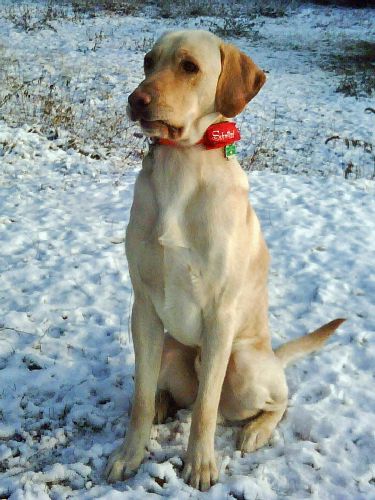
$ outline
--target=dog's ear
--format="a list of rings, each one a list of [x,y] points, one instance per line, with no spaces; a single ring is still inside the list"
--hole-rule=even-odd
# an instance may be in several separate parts
[[[263,71],[245,54],[240,51],[234,46],[230,44],[222,44],[220,47],[222,68],[217,87],[216,94],[216,110],[226,117],[233,117],[240,113],[246,105],[259,91],[265,82],[266,77]]]

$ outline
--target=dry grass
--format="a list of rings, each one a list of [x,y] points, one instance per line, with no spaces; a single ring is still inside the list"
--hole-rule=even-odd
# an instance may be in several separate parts
[[[66,75],[62,73],[52,76],[46,72],[35,78],[30,78],[21,63],[0,47],[0,65],[3,69],[0,73],[0,111],[4,120],[11,126],[22,126],[26,124],[32,129],[38,131],[52,140],[56,141],[59,146],[65,149],[73,148],[93,158],[99,159],[108,155],[115,149],[122,150],[126,156],[136,153],[141,154],[144,142],[134,135],[134,128],[127,119],[125,106],[119,107],[113,101],[105,83],[96,82],[95,89],[82,91],[80,75]]]
[[[28,32],[43,29],[50,29],[54,30],[54,28],[51,24],[52,21],[64,19],[68,17],[68,11],[66,6],[64,6],[50,0],[47,3],[35,4],[27,2],[21,2],[13,4],[3,8],[2,12],[2,16],[12,22],[16,28]]]
[[[335,91],[348,96],[357,97],[370,97],[375,94],[375,42],[364,41],[360,40],[348,40],[339,45],[339,50],[323,59],[327,69],[337,74],[340,78],[340,82]]]
[[[357,161],[354,164],[354,159],[349,161],[343,165],[343,174],[346,179],[354,178],[355,179],[366,177],[371,179],[375,179],[375,145],[369,142],[360,139],[356,139],[335,135],[326,139],[325,144],[330,144],[333,148],[340,149],[344,148],[348,151],[350,150],[356,154],[352,155],[355,156]],[[362,171],[362,167],[361,167],[363,156],[368,156],[373,165],[373,170],[371,174],[367,172]]]

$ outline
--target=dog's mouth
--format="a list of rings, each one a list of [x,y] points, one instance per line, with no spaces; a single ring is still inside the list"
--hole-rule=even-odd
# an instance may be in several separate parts
[[[183,127],[178,127],[174,126],[163,120],[146,120],[141,117],[140,122],[141,128],[145,131],[146,135],[155,136],[176,140],[181,137],[183,131]]]
[[[131,106],[127,106],[127,111],[128,117],[133,121],[138,121],[143,131],[147,136],[164,138],[174,140],[178,140],[182,135],[184,127],[175,126],[164,120],[159,119],[153,120],[148,119],[147,113],[138,112],[132,109]]]

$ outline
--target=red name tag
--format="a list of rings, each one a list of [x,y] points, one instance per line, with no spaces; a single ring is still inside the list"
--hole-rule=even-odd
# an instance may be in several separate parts
[[[221,147],[232,143],[240,140],[241,136],[239,130],[233,122],[221,122],[223,123],[214,124],[209,127],[206,131],[204,138],[204,144],[208,147]]]

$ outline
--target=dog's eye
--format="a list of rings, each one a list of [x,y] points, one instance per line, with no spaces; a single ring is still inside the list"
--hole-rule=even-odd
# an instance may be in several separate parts
[[[146,55],[144,59],[144,69],[146,70],[151,70],[154,64],[152,57],[148,55]]]
[[[198,73],[199,69],[199,68],[196,64],[189,60],[185,60],[181,62],[181,66],[184,71],[188,73]]]

